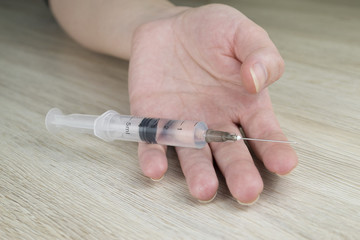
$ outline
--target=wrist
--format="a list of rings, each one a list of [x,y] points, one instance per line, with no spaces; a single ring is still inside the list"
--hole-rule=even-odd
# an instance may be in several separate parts
[[[72,38],[83,46],[94,51],[125,59],[129,59],[131,50],[131,44],[134,33],[138,27],[152,21],[173,16],[187,8],[173,6],[175,5],[166,0],[110,0],[106,1],[90,0],[79,0],[75,1],[69,0],[63,0],[59,1],[51,0],[50,5],[52,12],[59,23],[63,28]]]

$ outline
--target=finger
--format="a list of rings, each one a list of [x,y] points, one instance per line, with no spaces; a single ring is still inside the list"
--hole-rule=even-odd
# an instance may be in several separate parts
[[[145,176],[149,177],[150,178],[155,181],[160,180],[162,179],[164,175],[167,170],[168,166],[166,155],[166,147],[161,145],[153,144],[139,143],[138,148],[138,156],[139,158],[140,166]]]
[[[267,169],[272,172],[282,175],[288,174],[290,172],[295,168],[298,162],[297,155],[291,145],[282,143],[260,142],[251,141],[249,142],[258,158],[262,160]],[[241,124],[247,137],[255,138],[279,140],[287,140],[281,129],[273,111],[271,107],[264,107],[266,108],[259,109],[252,114],[243,117]]]
[[[255,93],[259,92],[266,87],[280,78],[284,71],[284,62],[277,49],[269,37],[266,31],[254,23],[250,20],[239,26],[235,34],[234,45],[235,54],[242,64],[240,71],[241,78],[245,88],[250,93]]]
[[[212,155],[209,146],[207,146],[199,151],[199,149],[183,148],[178,147],[176,150],[180,161],[181,167],[186,179],[191,195],[197,199],[202,202],[207,202],[212,200],[216,195],[218,187],[218,180],[213,166]]]
[[[211,143],[211,147],[213,154],[220,169],[225,177],[226,182],[233,197],[237,199],[239,203],[248,204],[255,202],[258,198],[263,189],[263,183],[260,175],[244,142],[236,142],[234,143]],[[216,129],[239,134],[239,129],[234,125],[230,125],[225,127]]]

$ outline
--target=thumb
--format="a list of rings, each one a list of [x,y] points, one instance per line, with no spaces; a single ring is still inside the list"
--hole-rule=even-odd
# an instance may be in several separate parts
[[[269,37],[265,30],[264,30],[249,19],[249,25],[245,30],[243,29],[236,31],[235,42],[234,40],[235,55],[242,63],[240,73],[243,84],[246,90],[250,93],[257,93],[271,84],[280,78],[284,71],[284,62],[277,49]]]

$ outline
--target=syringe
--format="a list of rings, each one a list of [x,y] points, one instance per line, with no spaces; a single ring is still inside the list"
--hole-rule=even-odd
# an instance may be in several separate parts
[[[233,142],[241,140],[269,141],[273,142],[290,143],[294,143],[289,141],[282,141],[261,139],[245,138],[239,135],[226,132],[208,129],[206,123],[200,121],[182,120],[173,120],[158,118],[148,118],[122,115],[112,110],[106,112],[99,116],[95,115],[74,114],[64,115],[60,109],[54,108],[47,113],[45,121],[46,127],[50,132],[54,133],[63,128],[74,131],[92,134],[106,141],[122,140],[127,141],[142,142],[173,146],[197,148],[203,148],[207,143],[214,142]]]

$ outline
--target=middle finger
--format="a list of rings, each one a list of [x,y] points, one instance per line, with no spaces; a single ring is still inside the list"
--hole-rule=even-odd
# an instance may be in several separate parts
[[[193,149],[189,148],[177,147],[176,149],[180,162],[182,170],[184,174],[191,194],[201,202],[207,202],[211,200],[215,197],[218,187],[218,180],[213,166],[213,162],[210,148],[207,144],[203,149]]]
[[[232,143],[212,143],[210,144],[213,154],[218,165],[226,180],[229,189],[233,197],[237,199],[239,203],[245,204],[249,204],[257,200],[263,189],[263,183],[260,175],[253,161],[251,154],[243,141],[239,141]],[[227,131],[227,132],[239,134],[239,129],[236,125],[231,123],[221,128],[215,128],[218,130]]]

